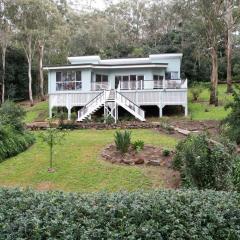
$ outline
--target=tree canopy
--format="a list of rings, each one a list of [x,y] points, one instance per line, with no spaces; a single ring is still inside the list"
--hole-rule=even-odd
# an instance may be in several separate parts
[[[181,76],[189,79],[190,84],[197,81],[211,82],[211,92],[210,103],[217,105],[217,84],[219,80],[228,80],[230,92],[232,80],[240,80],[239,23],[239,2],[234,0],[174,0],[170,1],[158,0],[122,0],[115,4],[107,0],[106,8],[101,10],[95,9],[92,4],[90,8],[76,8],[76,5],[64,0],[16,0],[12,1],[3,0],[0,9],[1,22],[6,21],[11,25],[11,35],[6,52],[6,73],[1,82],[6,85],[5,98],[31,98],[30,90],[35,95],[44,95],[43,77],[41,70],[42,64],[62,64],[67,62],[67,56],[88,55],[99,55],[103,58],[145,57],[150,54],[161,53],[174,53],[179,52],[183,53],[182,71]],[[22,63],[23,69],[28,69],[28,74],[24,72],[24,76],[16,74],[9,69],[17,69],[12,64],[17,66],[19,62],[13,62],[9,57],[14,52],[18,53],[19,58],[25,59]],[[2,63],[1,75],[4,74]],[[4,30],[2,23],[0,33]],[[3,54],[4,48],[0,47]],[[17,89],[14,93],[11,89]],[[29,89],[25,90],[27,85]],[[33,89],[29,88],[34,85]]]

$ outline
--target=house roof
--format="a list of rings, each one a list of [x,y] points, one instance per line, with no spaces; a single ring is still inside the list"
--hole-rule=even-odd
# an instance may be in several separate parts
[[[83,68],[106,69],[129,68],[142,68],[146,67],[147,68],[152,67],[150,68],[161,67],[165,68],[169,65],[166,63],[170,59],[180,59],[181,61],[182,55],[181,53],[175,53],[173,54],[155,54],[151,55],[150,54],[148,58],[135,58],[113,59],[104,59],[102,60],[99,56],[93,55],[95,56],[86,56],[72,57],[68,57],[68,62],[69,60],[70,64],[64,65],[56,65],[44,66],[44,69],[49,70],[54,69]]]
[[[165,63],[141,63],[123,64],[94,64],[88,63],[90,64],[75,64],[57,65],[52,65],[44,66],[43,69],[48,70],[68,69],[79,69],[83,68],[96,69],[117,69],[136,68],[167,68],[169,64]]]

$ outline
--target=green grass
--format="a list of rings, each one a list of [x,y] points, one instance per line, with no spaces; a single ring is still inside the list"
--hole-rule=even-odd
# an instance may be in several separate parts
[[[229,111],[225,110],[224,107],[232,98],[232,96],[228,94],[226,94],[226,85],[221,83],[218,87],[219,106],[217,107],[208,105],[210,93],[208,88],[204,88],[204,89],[199,98],[197,102],[192,102],[192,97],[190,91],[190,89],[188,93],[189,107],[189,116],[190,116],[192,120],[221,120],[225,118],[228,115]]]
[[[30,123],[36,121],[44,121],[48,116],[48,101],[42,101],[44,102],[40,102],[31,107],[26,108],[26,114],[25,121],[26,123]]]
[[[15,157],[9,159],[4,162],[0,163],[0,184],[6,186],[32,187],[38,189],[44,188],[46,185],[48,189],[54,189],[68,191],[74,191],[89,192],[103,190],[110,191],[127,190],[132,191],[140,188],[145,189],[151,188],[153,183],[151,179],[145,175],[144,168],[131,166],[115,165],[107,162],[101,159],[100,154],[105,145],[113,142],[114,130],[78,130],[69,132],[63,145],[57,146],[55,150],[54,163],[55,173],[48,173],[47,171],[49,164],[49,150],[47,146],[38,139],[36,143],[31,148]],[[172,137],[155,132],[152,130],[132,130],[132,141],[140,139],[149,144],[159,145],[169,148],[173,148],[178,141]]]

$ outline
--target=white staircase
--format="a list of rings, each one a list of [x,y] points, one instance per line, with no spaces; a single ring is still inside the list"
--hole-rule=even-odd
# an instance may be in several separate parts
[[[106,97],[106,93],[107,92],[103,91],[94,98],[89,102],[81,109],[78,112],[78,117],[77,121],[82,121],[88,117],[99,109],[104,105]]]
[[[78,117],[77,121],[82,121],[87,118],[103,106],[107,109],[104,111],[106,115],[110,115],[114,118],[116,123],[118,116],[117,112],[117,108],[116,106],[118,105],[122,107],[141,121],[145,121],[145,113],[142,109],[129,99],[117,91],[115,90],[105,90],[99,94],[88,103],[81,109],[78,112]]]
[[[145,121],[145,111],[143,110],[137,105],[132,101],[117,91],[116,92],[116,103],[122,107],[133,115],[138,119],[141,121]]]

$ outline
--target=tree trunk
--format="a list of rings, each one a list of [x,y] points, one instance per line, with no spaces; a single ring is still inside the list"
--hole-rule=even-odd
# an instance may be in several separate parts
[[[33,100],[32,87],[32,76],[31,72],[32,68],[32,40],[33,39],[29,38],[28,43],[28,52],[27,56],[28,62],[28,70],[29,86],[29,95],[30,105],[33,106],[34,104]]]
[[[39,61],[38,68],[40,83],[40,92],[41,100],[43,101],[45,100],[44,91],[44,79],[42,65],[43,67],[43,62],[44,46],[43,44],[40,40],[38,46]]]
[[[6,48],[3,48],[2,51],[2,66],[3,70],[2,75],[2,103],[4,103],[5,99],[5,72],[6,56]]]
[[[226,0],[227,7],[226,5],[227,10],[226,15],[227,33],[227,42],[226,47],[227,65],[227,93],[231,93],[232,91],[232,44],[232,34],[233,20],[233,16],[232,12],[233,6],[232,0]]]
[[[227,93],[232,93],[232,36],[229,36],[233,33],[228,33],[227,51]]]
[[[218,60],[216,48],[213,47],[211,50],[212,67],[211,80],[210,96],[210,100],[209,103],[212,104],[216,106],[218,106],[218,94],[217,90],[218,82]]]

